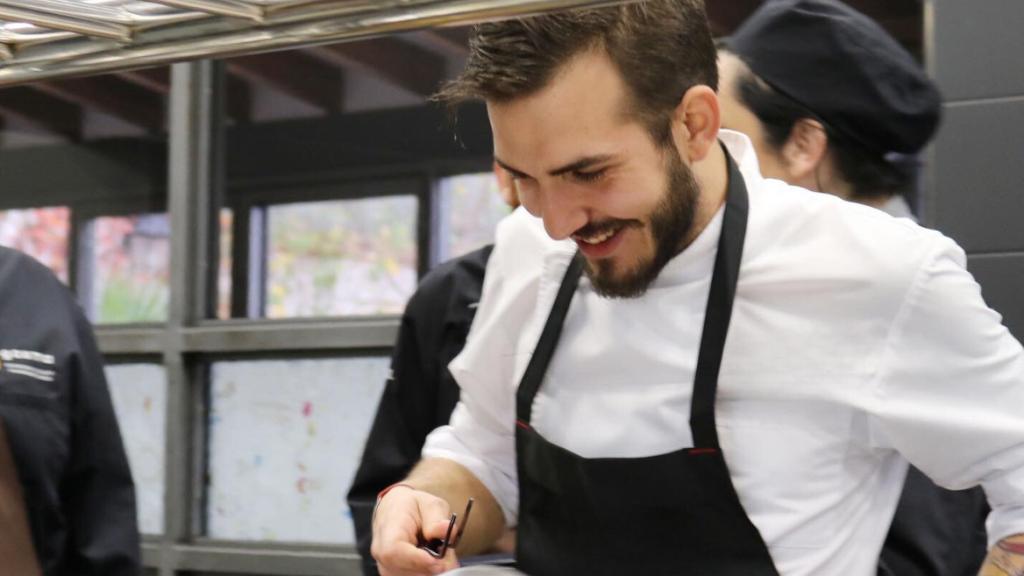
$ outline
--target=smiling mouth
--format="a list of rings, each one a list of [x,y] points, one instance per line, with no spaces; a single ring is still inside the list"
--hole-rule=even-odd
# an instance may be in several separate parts
[[[602,226],[600,230],[591,231],[584,229],[579,233],[573,234],[572,237],[582,254],[591,261],[612,257],[622,242],[626,231],[630,226],[626,223],[619,223],[608,226]]]
[[[621,230],[622,226],[616,226],[616,227],[608,229],[599,233],[586,236],[578,234],[573,235],[573,239],[579,242],[591,245],[598,245],[608,240]]]

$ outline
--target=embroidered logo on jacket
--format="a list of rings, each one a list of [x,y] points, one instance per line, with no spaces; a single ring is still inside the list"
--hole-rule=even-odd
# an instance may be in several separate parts
[[[41,381],[50,382],[54,381],[56,373],[54,369],[55,359],[53,355],[43,353],[35,351],[12,349],[0,349],[0,371],[24,376]]]

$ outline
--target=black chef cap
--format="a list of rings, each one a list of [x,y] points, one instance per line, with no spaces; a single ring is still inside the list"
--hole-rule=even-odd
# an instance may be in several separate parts
[[[769,0],[750,16],[726,42],[727,48],[742,59],[754,73],[778,91],[802,105],[835,130],[876,154],[914,154],[927,144],[939,123],[941,98],[936,88],[913,58],[873,20],[836,0]]]

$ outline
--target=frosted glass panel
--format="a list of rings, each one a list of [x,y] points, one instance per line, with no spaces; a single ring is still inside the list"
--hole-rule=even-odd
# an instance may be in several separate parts
[[[157,322],[166,320],[169,294],[170,235],[168,214],[146,214],[126,217],[104,217],[93,220],[89,225],[93,250],[91,300],[85,303],[91,319],[97,323]]]
[[[268,214],[268,244],[266,286],[266,317],[274,318],[400,313],[417,285],[416,235],[418,202],[412,195],[363,199],[290,204],[270,207]]]
[[[208,511],[208,535],[216,539],[336,543],[354,543],[351,516],[345,498],[361,454],[389,368],[387,357],[319,360],[281,360],[214,363],[211,372],[211,394]]]
[[[123,364],[106,366],[106,375],[136,488],[139,528],[143,534],[159,534],[163,532],[164,514],[165,431],[167,392],[166,372],[162,366],[153,364]]]
[[[444,178],[438,180],[439,216],[440,221],[439,242],[436,263],[459,256],[494,242],[494,234],[497,223],[512,211],[499,195],[497,180],[493,172],[467,174]]]
[[[68,237],[70,229],[70,210],[64,207],[29,209],[0,211],[0,245],[7,246],[26,253],[50,268],[65,284],[68,279]]]
[[[231,317],[232,271],[233,260],[232,253],[234,212],[229,208],[222,208],[219,213],[219,256],[217,280],[217,303],[215,317],[221,319],[227,319]]]

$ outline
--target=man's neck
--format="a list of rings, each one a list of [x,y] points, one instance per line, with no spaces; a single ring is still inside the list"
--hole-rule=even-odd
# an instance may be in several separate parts
[[[713,146],[706,157],[692,165],[692,170],[700,189],[693,224],[686,240],[687,246],[695,240],[710,222],[723,204],[725,200],[728,183],[728,170],[725,154],[721,146]]]

